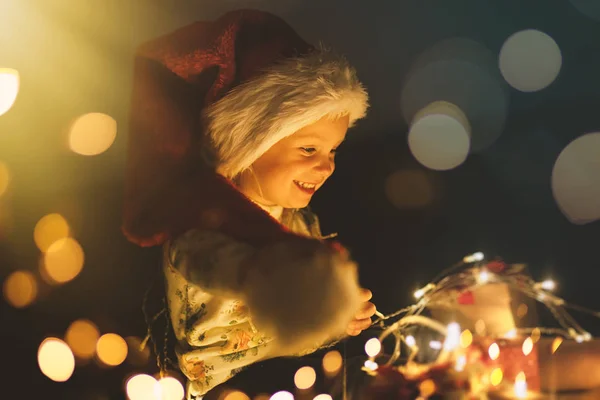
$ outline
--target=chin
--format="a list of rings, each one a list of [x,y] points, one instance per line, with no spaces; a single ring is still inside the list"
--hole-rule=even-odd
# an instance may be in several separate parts
[[[299,209],[307,207],[309,204],[311,199],[310,198],[306,200],[296,199],[289,201],[287,206],[285,207],[288,208],[294,208]]]

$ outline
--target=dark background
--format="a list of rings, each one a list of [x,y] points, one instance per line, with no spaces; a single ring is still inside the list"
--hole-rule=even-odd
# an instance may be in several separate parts
[[[58,211],[68,220],[86,255],[84,270],[76,279],[62,286],[45,288],[33,306],[18,310],[0,302],[0,344],[2,349],[1,398],[118,399],[125,379],[134,369],[126,365],[107,370],[92,364],[77,368],[68,383],[50,382],[38,369],[35,352],[45,336],[61,336],[74,319],[87,318],[95,322],[102,332],[116,332],[123,336],[146,334],[140,302],[159,265],[159,249],[141,249],[127,242],[120,232],[120,224],[133,50],[142,42],[196,20],[216,18],[225,11],[238,8],[257,8],[274,12],[290,23],[308,42],[322,40],[350,58],[371,96],[370,115],[351,131],[338,156],[336,173],[315,197],[313,207],[320,216],[325,233],[335,231],[359,263],[362,283],[374,292],[374,301],[384,314],[411,303],[412,293],[445,267],[474,251],[528,264],[531,274],[539,280],[552,275],[558,282],[558,294],[576,303],[599,309],[598,284],[600,224],[574,225],[561,213],[552,195],[550,179],[555,158],[570,141],[583,134],[600,130],[600,22],[581,13],[567,0],[487,0],[304,1],[296,0],[260,1],[131,1],[73,2],[65,0],[3,0],[0,6],[0,65],[20,70],[22,86],[14,108],[0,118],[0,160],[8,165],[12,174],[11,188],[0,200],[3,216],[0,226],[0,279],[19,268],[37,272],[39,253],[33,240],[33,227],[42,216]],[[411,155],[407,145],[408,126],[400,107],[400,93],[412,62],[422,51],[445,38],[462,37],[476,40],[496,56],[509,35],[529,27],[549,34],[562,50],[563,64],[558,78],[547,89],[527,94],[508,87],[508,113],[500,138],[486,150],[470,155],[464,164],[445,173],[425,169]],[[119,130],[114,145],[102,155],[87,158],[67,151],[62,141],[70,120],[85,112],[105,112],[117,120]],[[385,178],[403,167],[420,170],[434,183],[435,202],[423,208],[397,209],[386,197]],[[588,326],[595,335],[600,331],[593,320]]]

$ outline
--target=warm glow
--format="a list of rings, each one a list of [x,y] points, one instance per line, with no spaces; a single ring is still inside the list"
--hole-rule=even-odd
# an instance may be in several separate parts
[[[117,123],[113,118],[105,114],[99,113],[89,113],[78,118],[71,127],[69,139],[69,148],[76,153],[89,156],[101,154],[107,150],[113,143],[116,137],[117,131]]]
[[[514,388],[515,397],[519,399],[522,399],[527,397],[527,387],[526,378],[524,372],[521,372],[516,376]]]
[[[549,279],[540,283],[540,287],[545,290],[548,291],[553,291],[556,287],[556,285],[554,281],[550,279]]]
[[[411,348],[416,346],[416,340],[413,336],[409,335],[405,337],[405,342],[407,345],[407,346],[411,347]]]
[[[88,359],[92,358],[96,350],[96,344],[100,336],[99,331],[95,324],[87,320],[77,320],[72,323],[67,330],[65,335],[65,339],[75,355],[83,359]]]
[[[470,330],[467,329],[461,333],[460,340],[460,344],[462,348],[467,348],[471,345],[473,340],[473,336]]]
[[[524,355],[527,356],[532,352],[533,348],[533,341],[531,337],[529,337],[525,339],[522,346],[522,350]]]
[[[444,350],[451,351],[455,349],[460,345],[461,341],[461,329],[458,323],[453,322],[448,325],[446,338],[444,342]]]
[[[481,261],[484,259],[484,254],[481,252],[478,252],[471,254],[463,258],[463,262],[467,263],[471,263]]]
[[[424,398],[426,399],[430,397],[434,394],[436,390],[436,386],[433,380],[429,379],[427,379],[419,384],[420,395]]]
[[[489,356],[491,360],[495,360],[499,357],[500,353],[500,351],[499,347],[497,343],[492,343],[489,348],[488,351]]]
[[[455,365],[455,370],[460,372],[464,370],[465,366],[466,366],[467,360],[465,355],[460,355],[457,359]]]
[[[150,356],[150,350],[148,346],[146,346],[142,349],[141,347],[142,341],[140,338],[134,336],[125,338],[128,348],[127,358],[127,362],[132,365],[140,367],[144,366],[148,363]]]
[[[185,397],[185,393],[183,385],[176,379],[172,377],[163,377],[154,385],[155,399],[160,400],[181,400]],[[244,397],[235,397],[230,399],[227,396],[226,400],[248,400],[250,399],[246,396]]]
[[[294,400],[294,396],[289,392],[285,391],[281,391],[276,393],[271,396],[270,400]]]
[[[55,283],[65,283],[75,278],[82,270],[84,262],[84,254],[83,250],[77,241],[72,238],[64,238],[53,243],[48,249],[44,256],[43,266],[45,274]]]
[[[18,71],[13,69],[7,68],[0,68],[0,115],[5,114],[13,105],[17,97],[19,90],[20,79]]]
[[[480,270],[477,276],[477,280],[478,284],[485,284],[489,282],[490,278],[490,274],[485,268]]]
[[[19,308],[26,307],[34,301],[38,292],[38,287],[37,282],[33,274],[27,271],[15,271],[8,276],[4,282],[3,291],[4,296],[7,302],[13,306]]]
[[[503,373],[501,368],[496,368],[491,372],[490,377],[490,381],[493,386],[497,386],[502,382],[503,378]]]
[[[127,395],[130,400],[143,400],[156,399],[155,390],[155,386],[157,382],[155,378],[149,375],[143,374],[139,374],[132,377],[127,381],[126,386],[126,391]]]
[[[508,331],[504,334],[505,339],[506,338],[509,338],[513,339],[517,337],[517,331],[516,329],[512,329]]]
[[[541,336],[541,330],[538,328],[534,328],[531,333],[531,337],[532,341],[534,344],[538,342]]]
[[[380,353],[381,349],[381,343],[378,338],[370,338],[365,344],[365,353],[371,357],[375,357]]]
[[[315,400],[333,400],[331,396],[328,394],[319,394],[312,399]]]
[[[99,359],[105,364],[111,366],[116,366],[121,364],[126,359],[127,353],[127,345],[124,339],[120,336],[113,333],[109,333],[100,337],[96,345],[96,351]]]
[[[224,396],[223,400],[250,400],[249,396],[248,396],[244,393],[240,391],[233,391],[228,393]],[[266,396],[266,400],[270,399],[268,398],[270,397]]]
[[[59,240],[69,236],[69,227],[67,221],[59,214],[53,213],[55,214],[49,214],[40,219],[36,225],[34,231],[34,240],[40,251],[45,252],[49,249],[52,244]]]
[[[562,343],[563,342],[563,338],[561,337],[556,337],[553,341],[551,347],[551,354],[557,353],[556,352]]]
[[[378,364],[375,362],[370,360],[366,360],[363,367],[371,371],[376,371],[378,368]]]
[[[329,352],[324,356],[323,361],[323,369],[325,372],[325,374],[329,376],[337,374],[340,370],[343,362],[341,354],[335,350]]]
[[[301,368],[295,373],[294,380],[295,384],[298,389],[308,389],[313,386],[316,380],[316,372],[312,367],[306,366]]]
[[[433,340],[429,342],[429,346],[433,349],[438,350],[442,349],[443,346],[441,342],[436,340]]]
[[[41,344],[38,350],[38,364],[42,373],[52,380],[58,382],[64,382],[68,380],[74,372],[75,364],[75,360],[72,352],[68,345],[60,339],[54,338],[46,338]]]
[[[8,169],[8,168],[5,163],[0,162],[0,198],[7,190],[8,186],[10,182],[10,175]]]

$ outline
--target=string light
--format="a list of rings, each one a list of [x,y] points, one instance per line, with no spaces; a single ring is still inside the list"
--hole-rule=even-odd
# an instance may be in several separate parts
[[[464,263],[472,263],[482,261],[484,258],[484,254],[481,252],[477,252],[470,255],[464,257],[463,260]]]

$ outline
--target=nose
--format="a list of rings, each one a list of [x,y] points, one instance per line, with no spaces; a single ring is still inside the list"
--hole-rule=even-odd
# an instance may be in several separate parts
[[[320,157],[316,164],[315,165],[315,170],[326,179],[334,172],[335,168],[335,163],[333,158],[331,157],[327,157],[323,156],[325,157]]]

